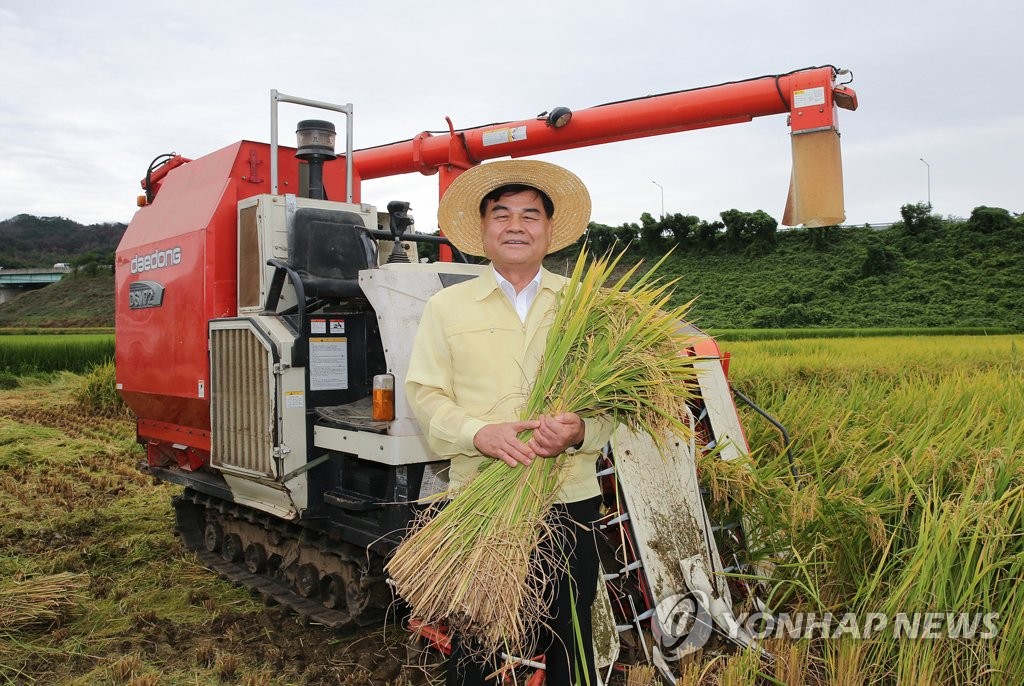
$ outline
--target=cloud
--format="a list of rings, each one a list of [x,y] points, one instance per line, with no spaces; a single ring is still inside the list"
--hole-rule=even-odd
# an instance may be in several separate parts
[[[0,10],[0,53],[6,96],[0,107],[0,218],[24,212],[67,216],[82,222],[130,219],[139,181],[153,156],[172,150],[194,158],[241,139],[269,140],[269,90],[354,105],[357,148],[406,139],[424,130],[444,130],[446,114],[460,127],[527,118],[559,104],[579,109],[606,102],[830,63],[853,69],[862,108],[841,114],[849,221],[893,221],[901,204],[924,199],[922,156],[932,165],[932,195],[937,212],[964,216],[982,202],[1019,211],[1019,179],[1006,161],[1024,155],[1016,112],[1024,111],[1024,97],[1014,88],[1017,40],[1024,8],[1005,4],[904,3],[795,0],[782,13],[770,4],[725,6],[636,0],[630,3],[527,0],[513,5],[412,2],[360,3],[185,2],[145,4],[120,0],[90,5],[66,1],[46,4],[14,0]],[[545,157],[579,172],[592,186],[596,220],[615,225],[661,209],[658,182],[665,188],[665,211],[683,211],[711,219],[726,208],[763,209],[779,218],[788,183],[789,147],[784,115],[745,124],[589,148]],[[415,174],[366,184],[364,198],[383,207],[394,196],[413,200],[419,224],[433,224],[438,180]],[[282,108],[281,139],[290,140],[295,120],[311,115],[307,109]]]

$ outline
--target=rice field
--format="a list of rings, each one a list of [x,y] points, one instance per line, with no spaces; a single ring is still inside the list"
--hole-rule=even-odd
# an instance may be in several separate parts
[[[1014,329],[1007,327],[955,327],[929,328],[859,327],[857,328],[828,328],[780,329],[768,328],[746,329],[729,329],[709,330],[708,333],[720,341],[744,341],[787,340],[817,338],[900,337],[966,336],[980,336],[1003,335],[1017,333]]]
[[[783,422],[790,432],[797,476],[793,477],[777,432],[751,412],[743,411],[750,444],[763,446],[745,466],[704,460],[701,471],[721,507],[741,507],[752,549],[764,577],[762,595],[774,611],[844,614],[962,613],[995,615],[993,637],[897,636],[891,626],[872,635],[767,640],[768,654],[711,651],[693,656],[681,684],[800,684],[823,685],[926,684],[1015,685],[1024,682],[1024,510],[1024,335],[962,336],[730,341],[732,383]],[[376,683],[437,683],[439,672],[420,665],[401,671],[405,640],[394,627],[339,636],[263,605],[200,567],[174,537],[169,498],[178,489],[152,483],[133,468],[140,456],[129,421],[113,412],[99,413],[80,398],[91,378],[62,372],[21,378],[18,386],[0,392],[0,684],[109,684],[160,685]],[[650,686],[649,676],[637,669],[627,683]]]
[[[744,469],[707,460],[701,465],[722,506],[742,507],[754,556],[768,577],[763,589],[772,610],[851,616],[862,624],[873,616],[887,618],[888,628],[866,638],[849,630],[829,639],[807,639],[774,647],[789,657],[762,664],[754,672],[789,683],[828,684],[1020,684],[1024,678],[1024,594],[1018,591],[1024,571],[1024,336],[993,336],[785,340],[729,343],[733,384],[788,425],[796,475],[795,479],[776,431],[751,413],[745,418],[750,444],[765,446]],[[987,618],[994,636],[966,638],[949,629],[948,621],[961,616]],[[901,614],[905,618],[939,616],[937,630],[912,635],[894,625]]]
[[[111,361],[114,355],[114,335],[102,333],[83,334],[18,334],[0,335],[0,374],[13,375],[61,371],[83,372],[98,364]]]

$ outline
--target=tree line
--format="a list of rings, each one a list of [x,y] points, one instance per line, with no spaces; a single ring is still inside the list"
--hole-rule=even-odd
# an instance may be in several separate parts
[[[580,242],[580,248],[585,242],[593,253],[604,253],[616,244],[634,246],[642,252],[658,253],[675,244],[691,245],[706,250],[711,250],[721,247],[733,252],[746,251],[757,253],[767,252],[775,245],[778,222],[763,210],[748,212],[732,209],[720,213],[720,220],[710,221],[703,220],[696,216],[679,213],[671,214],[656,219],[648,212],[642,213],[639,223],[629,222],[614,227],[592,221]]]
[[[761,255],[772,251],[778,243],[779,223],[762,209],[751,212],[730,209],[720,213],[720,220],[708,221],[693,215],[674,213],[656,219],[648,212],[642,213],[639,222],[627,222],[615,227],[592,221],[578,242],[565,250],[574,253],[586,245],[592,254],[602,254],[616,246],[629,246],[631,250],[644,254],[659,254],[675,245],[706,251]],[[944,227],[961,225],[970,232],[989,234],[1015,226],[1024,227],[1024,214],[1013,214],[1004,208],[981,206],[975,207],[968,219],[943,218],[933,213],[929,203],[904,204],[900,209],[901,225],[907,234],[925,239]],[[803,228],[815,249],[824,249],[834,242],[842,226],[831,226]]]

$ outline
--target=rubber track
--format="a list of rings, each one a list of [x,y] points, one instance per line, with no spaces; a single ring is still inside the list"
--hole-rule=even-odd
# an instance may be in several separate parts
[[[211,553],[205,549],[203,532],[206,523],[197,508],[213,508],[224,514],[262,525],[267,530],[274,529],[298,542],[298,537],[294,535],[294,527],[286,526],[266,514],[242,506],[223,502],[188,489],[183,494],[174,498],[176,513],[177,529],[186,547],[197,555],[202,564],[230,582],[241,586],[262,597],[265,603],[279,605],[297,614],[305,621],[318,624],[333,629],[342,629],[379,624],[384,621],[385,611],[372,608],[355,619],[347,611],[328,608],[320,603],[300,596],[289,586],[275,579],[250,573],[243,564],[230,562],[217,553]],[[185,501],[194,506],[187,515],[191,522],[186,522],[182,506],[178,505],[178,501]]]

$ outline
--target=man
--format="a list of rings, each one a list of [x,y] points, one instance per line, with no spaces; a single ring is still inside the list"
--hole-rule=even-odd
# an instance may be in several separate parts
[[[553,600],[547,624],[555,638],[544,641],[547,686],[597,682],[593,664],[590,609],[597,587],[597,553],[592,533],[585,527],[597,519],[600,496],[594,461],[611,433],[611,421],[603,418],[582,420],[576,413],[519,418],[541,361],[557,295],[568,280],[543,269],[543,257],[575,242],[589,224],[590,196],[580,179],[562,167],[539,161],[515,160],[486,163],[462,173],[449,188],[438,209],[439,226],[461,252],[490,258],[492,268],[479,277],[444,289],[427,302],[416,337],[407,377],[407,396],[435,454],[451,460],[449,478],[452,497],[490,460],[500,460],[512,469],[531,464],[532,460],[567,455],[568,464],[555,509],[559,533],[550,544],[567,563],[553,570]],[[447,684],[463,686],[493,683],[484,679],[497,667],[469,659],[459,636],[454,637]],[[517,436],[524,430],[533,430],[533,437],[525,443]]]

